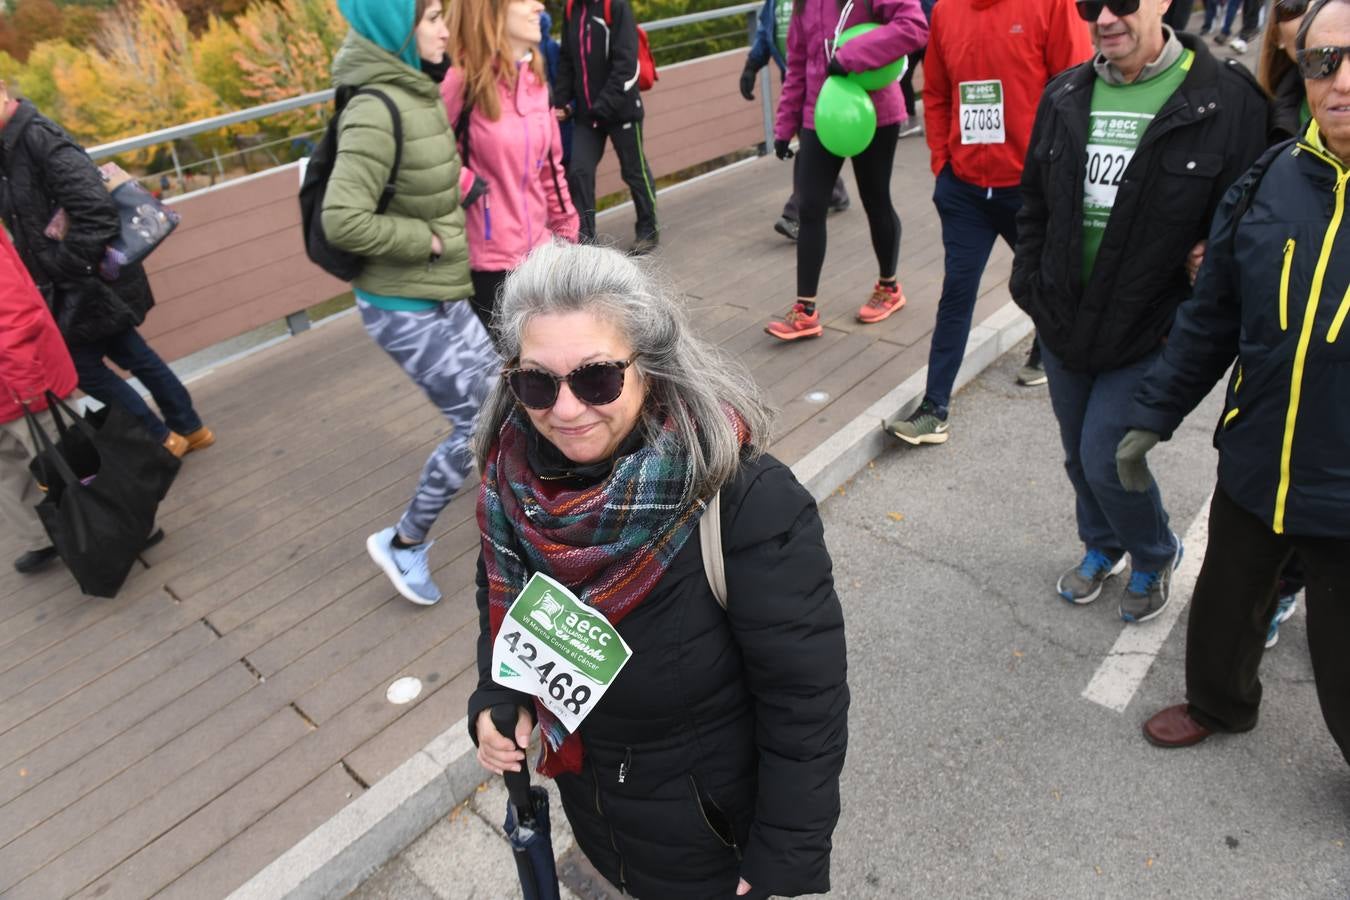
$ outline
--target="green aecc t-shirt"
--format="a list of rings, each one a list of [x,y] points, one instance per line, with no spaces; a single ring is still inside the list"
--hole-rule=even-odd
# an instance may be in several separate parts
[[[1100,78],[1095,80],[1091,102],[1083,199],[1082,275],[1084,284],[1088,281],[1125,171],[1128,167],[1150,122],[1183,81],[1194,60],[1194,52],[1186,49],[1173,65],[1148,80],[1125,85],[1112,85]]]

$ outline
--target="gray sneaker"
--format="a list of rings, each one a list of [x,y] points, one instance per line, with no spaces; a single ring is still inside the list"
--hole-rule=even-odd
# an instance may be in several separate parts
[[[1106,580],[1123,572],[1125,567],[1125,558],[1124,554],[1113,560],[1102,551],[1094,548],[1089,548],[1080,563],[1066,571],[1058,580],[1056,589],[1061,598],[1076,605],[1085,605],[1094,601],[1100,594]]]
[[[780,216],[773,226],[775,231],[792,241],[797,241],[799,233],[799,223],[784,216]]]
[[[1164,610],[1170,599],[1170,581],[1172,574],[1181,561],[1183,554],[1182,540],[1173,533],[1176,551],[1172,561],[1155,572],[1132,571],[1130,581],[1121,599],[1119,609],[1122,620],[1135,624],[1146,622],[1156,617]]]
[[[914,413],[904,419],[897,418],[884,426],[886,431],[899,439],[915,446],[926,443],[937,444],[946,442],[949,436],[947,420],[939,417],[933,404],[925,399]]]

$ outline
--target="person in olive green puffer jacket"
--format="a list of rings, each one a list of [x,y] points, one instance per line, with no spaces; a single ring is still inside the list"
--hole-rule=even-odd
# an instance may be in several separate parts
[[[404,142],[393,197],[384,213],[376,213],[377,203],[394,164],[395,149],[390,112],[381,98],[361,93],[351,98],[341,113],[337,154],[323,200],[322,225],[330,244],[364,257],[364,266],[352,286],[365,329],[444,414],[452,431],[427,460],[414,498],[398,524],[368,537],[367,550],[405,598],[429,606],[442,596],[430,576],[427,536],[437,517],[474,467],[468,445],[471,425],[500,361],[485,329],[466,300],[472,294],[464,220],[458,189],[460,163],[438,86],[449,66],[445,55],[448,33],[442,17],[442,0],[339,0],[339,9],[352,27],[332,63],[335,86],[372,87],[388,96],[399,112]]]

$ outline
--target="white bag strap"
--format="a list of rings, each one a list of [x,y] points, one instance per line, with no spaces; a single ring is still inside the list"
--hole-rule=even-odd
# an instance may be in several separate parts
[[[720,490],[710,498],[698,526],[701,552],[707,581],[720,606],[725,610],[727,606],[727,592],[721,534],[720,505]]]

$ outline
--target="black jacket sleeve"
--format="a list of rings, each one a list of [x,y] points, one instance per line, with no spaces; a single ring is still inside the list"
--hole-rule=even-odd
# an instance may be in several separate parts
[[[776,462],[766,466],[750,486],[726,527],[725,548],[729,620],[742,654],[747,683],[755,704],[759,760],[757,805],[740,873],[757,891],[784,896],[828,891],[831,835],[839,814],[839,777],[845,757],[849,695],[842,609],[833,587],[831,564],[815,502],[786,467]]]
[[[571,16],[563,17],[557,73],[552,85],[551,102],[555,108],[566,108],[572,103],[575,95],[575,83],[578,62],[577,57],[580,52],[576,37],[576,26]],[[584,4],[578,0],[578,10],[575,14],[584,15]]]
[[[515,691],[497,684],[491,677],[492,639],[490,626],[487,578],[481,550],[476,569],[476,597],[479,614],[480,630],[477,643],[478,686],[469,697],[467,713],[467,726],[471,740],[477,745],[478,741],[476,727],[477,719],[482,710],[498,704],[512,704],[525,707],[533,719],[535,715],[533,699],[530,695]]]
[[[1050,140],[1053,126],[1053,113],[1049,100],[1055,81],[1042,94],[1034,121],[1021,180],[1022,205],[1016,216],[1017,239],[1009,284],[1010,293],[1015,303],[1029,314],[1033,312],[1034,302],[1033,292],[1037,283],[1047,229],[1048,205],[1045,189],[1049,167],[1053,162],[1038,158],[1041,144]]]
[[[610,25],[610,50],[608,74],[604,84],[591,104],[591,114],[594,119],[602,121],[615,121],[622,108],[625,94],[635,88],[638,76],[638,42],[635,18],[632,9],[625,0],[613,0],[611,7],[612,21]]]
[[[1238,352],[1241,321],[1240,274],[1233,250],[1235,228],[1233,219],[1246,185],[1240,182],[1226,193],[1213,220],[1204,259],[1191,298],[1181,304],[1164,348],[1135,392],[1126,425],[1147,430],[1169,439],[1185,417],[1201,402],[1232,363]]]
[[[106,245],[120,233],[120,219],[98,170],[85,151],[40,119],[30,126],[25,136],[30,143],[28,149],[40,167],[44,190],[56,207],[65,210],[69,223],[64,239],[43,249],[39,256],[51,277],[74,278],[92,276],[103,258]]]

